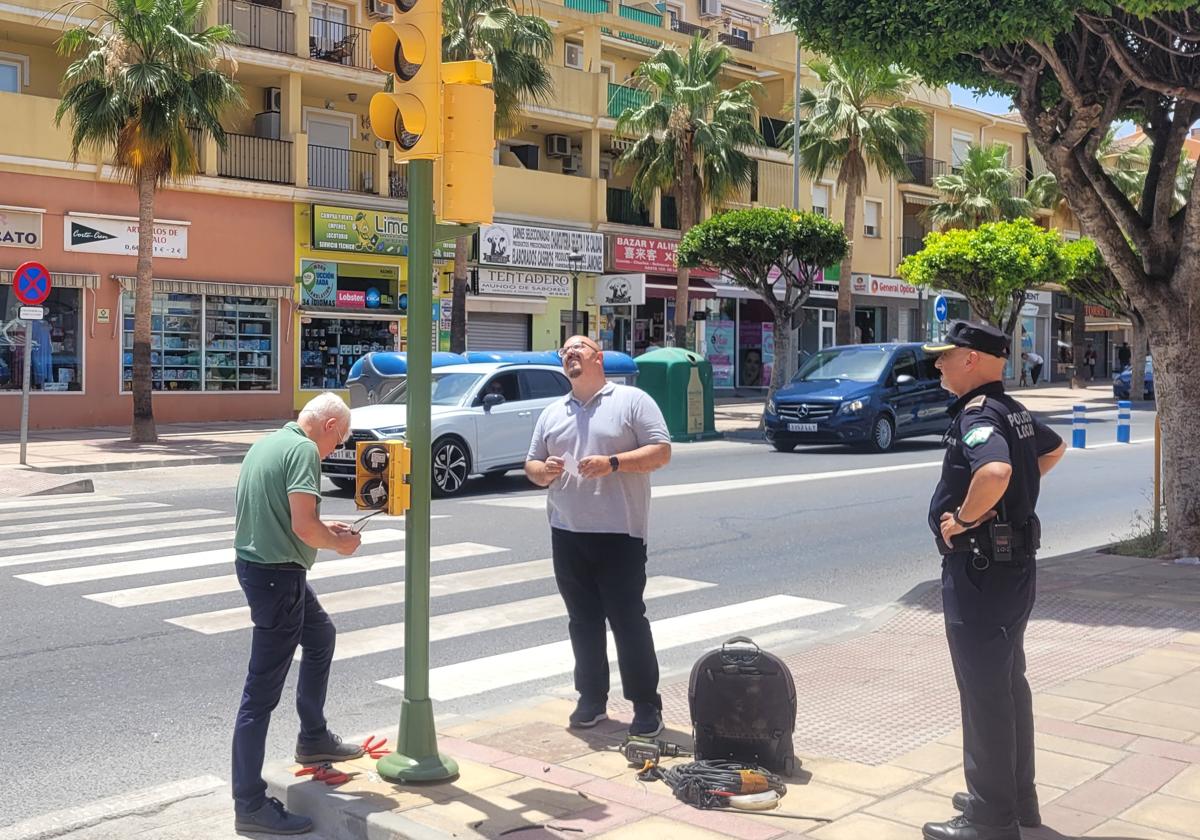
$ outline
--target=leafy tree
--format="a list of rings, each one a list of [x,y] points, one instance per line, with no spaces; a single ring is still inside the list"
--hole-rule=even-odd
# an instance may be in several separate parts
[[[639,139],[618,158],[618,168],[634,170],[632,189],[636,199],[648,207],[658,189],[676,197],[681,233],[686,234],[702,215],[705,202],[715,205],[751,183],[756,164],[744,150],[764,144],[758,131],[754,95],[762,88],[757,82],[747,81],[725,90],[719,85],[722,66],[731,58],[729,48],[696,35],[682,54],[672,45],[665,45],[633,72],[633,83],[647,94],[644,103],[630,106],[617,118],[617,133]],[[681,262],[678,270],[675,311],[675,345],[685,347],[688,315],[688,270]]]
[[[814,60],[808,66],[823,85],[819,90],[802,89],[798,103],[803,120],[799,133],[800,168],[813,178],[823,178],[831,170],[837,171],[836,182],[845,195],[844,229],[854,234],[859,197],[864,190],[869,172],[873,169],[883,179],[910,175],[904,160],[907,149],[924,147],[926,136],[926,116],[920,109],[903,104],[917,80],[910,72],[873,61],[846,57],[830,61]],[[839,345],[853,342],[853,300],[849,284],[852,256],[848,251],[841,265],[835,333]],[[790,145],[793,126],[790,122],[782,134],[781,145]]]
[[[927,215],[931,222],[939,228],[951,227],[974,228],[986,222],[1009,220],[1032,215],[1033,205],[1028,199],[1014,194],[1014,183],[1019,173],[1005,162],[1007,147],[1001,144],[992,144],[987,146],[971,145],[968,149],[967,157],[957,172],[938,176],[932,185],[942,193],[942,199],[928,208]]]
[[[197,156],[189,130],[196,127],[211,134],[223,149],[226,139],[219,118],[222,111],[242,101],[234,81],[218,67],[224,46],[236,40],[234,30],[226,24],[203,29],[205,0],[102,0],[71,5],[66,19],[85,18],[86,22],[64,32],[57,45],[62,54],[74,57],[62,79],[63,95],[55,116],[55,124],[70,123],[72,156],[76,161],[82,149],[109,156],[119,176],[137,189],[139,209],[139,236],[134,305],[131,441],[154,442],[157,438],[152,406],[151,335],[154,209],[157,191],[171,180],[187,179],[197,171]]]
[[[820,275],[820,267],[839,263],[850,248],[842,225],[817,214],[784,209],[752,208],[721,213],[694,226],[683,238],[678,251],[679,264],[689,266],[711,265],[719,268],[741,286],[757,293],[772,311],[774,318],[775,354],[768,399],[791,378],[795,368],[796,353],[791,344],[793,319],[803,305]]]
[[[988,4],[965,0],[775,0],[779,16],[793,23],[808,47],[825,54],[856,54],[907,65],[933,85],[952,82],[1012,96],[1030,135],[1087,236],[1094,240],[1109,269],[1146,321],[1154,356],[1156,398],[1164,430],[1167,515],[1171,550],[1192,557],[1200,553],[1200,438],[1200,378],[1195,375],[1194,337],[1200,312],[1192,303],[1200,297],[1200,178],[1187,185],[1187,204],[1177,208],[1176,177],[1191,127],[1200,119],[1200,20],[1193,0],[1016,0]],[[1131,202],[1096,159],[1096,151],[1111,127],[1122,120],[1134,121],[1153,143],[1140,202]]]
[[[1011,335],[1016,327],[1029,290],[1045,283],[1061,281],[1065,273],[1065,263],[1061,251],[1061,240],[1057,232],[1044,230],[1025,218],[1007,222],[986,223],[975,229],[954,228],[929,234],[921,251],[904,259],[899,268],[900,276],[913,285],[936,289],[947,289],[962,294],[979,317]]]
[[[443,0],[443,61],[482,60],[492,65],[495,106],[495,129],[498,137],[509,136],[521,130],[520,109],[523,104],[543,102],[549,99],[553,91],[552,79],[546,65],[553,55],[554,44],[551,26],[539,15],[518,13],[513,0]],[[472,236],[457,237],[452,299],[450,342],[452,353],[466,350],[466,294],[469,278],[468,263],[470,256]]]

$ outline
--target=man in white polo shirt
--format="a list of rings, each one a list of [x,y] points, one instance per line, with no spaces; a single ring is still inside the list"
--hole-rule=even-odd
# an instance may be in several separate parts
[[[663,415],[651,397],[637,388],[606,382],[601,348],[587,336],[571,336],[559,352],[573,391],[545,408],[536,425],[525,467],[526,475],[539,486],[549,487],[547,508],[551,527],[553,562],[557,585],[566,605],[575,664],[574,681],[581,698],[568,721],[573,728],[587,728],[607,719],[606,708],[610,685],[605,622],[612,628],[625,698],[634,704],[634,719],[628,730],[634,735],[655,736],[662,730],[659,670],[649,623],[645,615],[646,539],[650,497],[650,473],[668,464],[671,455],[670,438]]]

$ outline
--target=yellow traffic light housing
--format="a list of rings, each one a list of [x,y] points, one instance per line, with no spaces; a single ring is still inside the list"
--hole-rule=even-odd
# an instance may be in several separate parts
[[[493,90],[483,85],[492,80],[492,66],[484,62],[470,61],[443,64],[443,158],[440,201],[437,214],[440,220],[463,223],[490,223],[493,219],[493,163],[495,103]]]
[[[374,24],[370,34],[370,49],[373,62],[377,69],[395,76],[394,91],[374,94],[368,108],[373,132],[379,137],[395,144],[395,160],[436,159],[441,153],[441,7],[441,0],[398,0],[392,21]]]
[[[402,516],[410,506],[411,496],[409,481],[411,470],[411,452],[404,442],[396,440],[380,441],[361,441],[357,443],[355,469],[355,501],[357,509],[370,510],[381,510],[392,516]]]

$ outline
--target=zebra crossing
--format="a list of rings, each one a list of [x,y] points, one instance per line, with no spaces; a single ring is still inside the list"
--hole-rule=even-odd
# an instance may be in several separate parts
[[[252,623],[235,575],[230,573],[233,516],[209,509],[182,509],[161,501],[124,500],[109,495],[0,500],[0,569],[26,591],[22,597],[81,598],[99,608],[112,609],[117,622],[151,619],[205,640],[250,631]],[[431,644],[457,639],[465,657],[431,669],[429,694],[436,700],[457,700],[548,680],[567,682],[573,666],[564,605],[553,584],[553,564],[549,558],[524,559],[521,547],[460,540],[431,545]],[[392,652],[378,662],[394,668],[405,641],[404,623],[392,621],[404,601],[404,529],[380,525],[363,530],[363,546],[355,557],[322,556],[308,576],[317,586],[324,609],[339,620],[335,660],[375,662],[368,657]],[[710,580],[653,573],[647,580],[646,600],[658,651],[668,652],[746,632],[780,626],[843,609],[841,604],[784,594],[727,603],[727,589]],[[387,688],[403,689],[403,677],[386,673],[373,681]],[[678,615],[679,595],[705,606]],[[609,634],[610,659],[616,660]]]

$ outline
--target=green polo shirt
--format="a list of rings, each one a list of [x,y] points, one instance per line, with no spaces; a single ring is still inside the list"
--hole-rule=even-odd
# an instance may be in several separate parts
[[[313,565],[318,551],[302,541],[292,529],[289,493],[306,493],[316,496],[319,512],[320,498],[320,458],[316,443],[308,438],[297,423],[289,422],[281,429],[261,439],[251,446],[242,463],[236,491],[236,518],[235,551],[238,559],[261,564],[296,563],[310,569]]]

